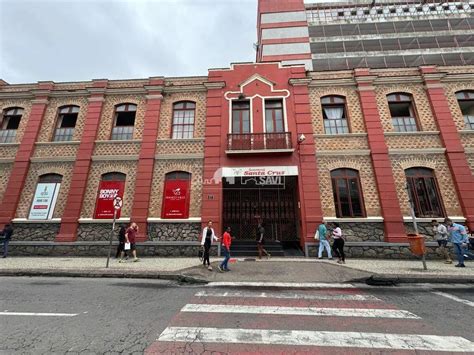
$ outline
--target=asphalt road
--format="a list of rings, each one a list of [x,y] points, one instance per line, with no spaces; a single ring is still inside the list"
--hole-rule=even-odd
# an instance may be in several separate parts
[[[328,331],[395,334],[428,334],[441,337],[450,336],[465,338],[451,340],[454,347],[466,343],[469,348],[474,344],[473,322],[474,318],[474,288],[437,290],[433,289],[375,288],[359,290],[357,286],[343,290],[326,289],[314,290],[279,290],[227,288],[223,289],[198,286],[183,286],[175,283],[156,280],[0,277],[0,354],[48,354],[159,353],[238,353],[244,351],[263,353],[288,353],[297,350],[312,352],[317,348],[320,353],[348,353],[336,335],[331,338],[333,347],[317,347],[321,339],[305,333],[301,340],[308,342],[296,348],[285,343],[288,339],[288,331],[324,332]],[[265,337],[259,338],[258,331],[277,328],[268,338],[272,344],[260,343]],[[213,333],[206,336],[206,329],[227,328],[223,339]],[[371,353],[379,353],[376,339],[371,339]],[[246,328],[254,329],[250,337],[243,338]],[[358,344],[351,352],[359,346],[359,353],[367,353],[368,349]],[[200,344],[199,337],[208,339],[211,344]],[[406,340],[392,340],[396,347]],[[187,333],[185,341],[181,340],[183,328]],[[380,339],[382,345],[388,344],[386,339]],[[294,315],[294,309],[304,314]],[[216,305],[223,306],[220,314]],[[450,346],[443,338],[443,346]],[[318,314],[322,309],[329,314]],[[421,338],[417,346],[423,347]],[[388,313],[398,318],[390,319]],[[246,341],[255,343],[239,345]],[[199,336],[190,334],[199,331]]]

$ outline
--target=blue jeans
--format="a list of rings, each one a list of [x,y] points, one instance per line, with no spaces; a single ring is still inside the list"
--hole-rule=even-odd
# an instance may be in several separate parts
[[[328,256],[328,258],[332,258],[331,250],[329,242],[326,240],[320,240],[319,243],[318,258],[322,258],[323,250],[326,249]]]
[[[464,264],[464,254],[468,255],[470,258],[474,258],[474,254],[470,252],[467,248],[463,247],[462,244],[458,243],[453,243],[455,253],[457,254],[459,264]]]
[[[4,239],[3,246],[3,256],[6,257],[7,257],[8,253],[8,251],[9,239]]]
[[[222,252],[224,256],[224,260],[221,262],[220,266],[223,270],[227,270],[228,268],[228,264],[230,257],[230,252],[226,247],[222,247]]]

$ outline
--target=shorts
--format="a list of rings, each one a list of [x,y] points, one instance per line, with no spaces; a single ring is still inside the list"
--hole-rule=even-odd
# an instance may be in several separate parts
[[[447,247],[448,241],[446,240],[437,240],[438,246],[441,247]]]
[[[130,243],[130,250],[136,250],[136,244],[134,243]]]

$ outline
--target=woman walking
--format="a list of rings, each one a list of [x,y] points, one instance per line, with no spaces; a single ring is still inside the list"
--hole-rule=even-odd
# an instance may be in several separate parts
[[[271,256],[271,254],[267,252],[264,248],[265,229],[263,225],[263,222],[262,222],[258,224],[257,231],[257,239],[256,237],[258,253],[259,257],[258,260],[262,260],[262,255],[265,254],[269,259]]]
[[[338,259],[337,263],[341,263],[345,264],[344,243],[344,239],[342,235],[342,231],[338,223],[334,223],[334,227],[332,234],[334,242],[333,243],[333,249],[334,253],[338,258]]]
[[[212,227],[212,221],[208,221],[207,225],[203,230],[201,242],[201,244],[204,248],[203,265],[206,266],[206,263],[209,271],[212,271],[212,267],[210,265],[210,249],[213,239],[215,242],[219,240],[215,234],[214,230]]]
[[[224,255],[224,259],[218,267],[219,272],[230,271],[228,264],[230,257],[231,235],[230,236],[231,228],[227,226],[226,232],[224,232],[222,239],[222,251]]]

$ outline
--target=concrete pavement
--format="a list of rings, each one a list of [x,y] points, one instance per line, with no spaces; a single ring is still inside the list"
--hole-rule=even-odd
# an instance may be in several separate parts
[[[339,265],[332,261],[300,258],[272,258],[268,260],[257,261],[251,258],[232,259],[230,264],[231,272],[227,273],[218,273],[216,266],[220,258],[210,259],[215,269],[211,272],[202,266],[198,258],[144,258],[135,263],[130,260],[125,263],[118,263],[116,259],[111,259],[109,269],[105,268],[106,258],[43,257],[11,257],[4,259],[0,259],[0,275],[7,276],[23,275],[30,276],[71,276],[96,277],[160,278],[178,280],[195,280],[205,282],[233,281],[238,282],[246,281],[301,282],[320,282],[339,283],[371,280],[401,282],[432,282],[455,283],[474,283],[474,263],[468,262],[466,268],[455,268],[453,264],[449,265],[439,261],[428,261],[428,271],[423,271],[421,261],[397,260],[379,260],[349,259],[345,265]]]

